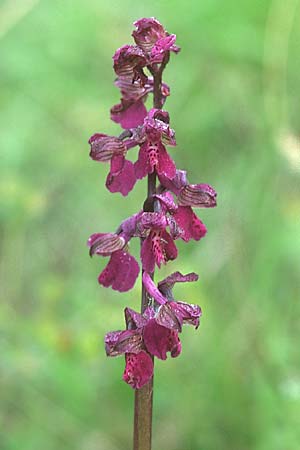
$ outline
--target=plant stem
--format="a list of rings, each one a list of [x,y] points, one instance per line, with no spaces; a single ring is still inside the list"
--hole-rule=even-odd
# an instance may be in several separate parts
[[[135,400],[134,423],[134,443],[133,450],[151,450],[152,422],[153,389],[153,376],[150,381],[144,386],[142,388],[135,391]],[[155,193],[156,185],[156,175],[154,171],[152,174],[148,175],[148,181],[147,198],[151,197]],[[143,284],[142,285],[142,289],[141,312],[142,314],[148,306],[148,295]],[[152,272],[151,277],[153,278],[154,274]]]
[[[144,386],[142,388],[135,391],[134,431],[134,441],[133,450],[151,450],[152,424],[153,387],[153,376],[150,381]],[[162,77],[162,73],[169,59],[169,55],[168,53],[157,70],[150,70],[153,77],[153,104],[154,108],[161,109],[163,105],[163,99],[161,91]],[[147,204],[147,199],[150,199],[156,192],[156,171],[148,175],[147,198],[145,204]],[[141,313],[143,313],[149,304],[148,295],[142,283]],[[151,211],[155,211],[155,202],[152,202],[150,209]],[[154,272],[149,275],[154,278]]]

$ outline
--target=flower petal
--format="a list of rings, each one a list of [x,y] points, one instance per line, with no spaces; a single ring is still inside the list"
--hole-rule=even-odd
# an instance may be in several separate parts
[[[131,216],[123,221],[120,226],[121,234],[125,239],[127,242],[131,237],[138,236],[139,236],[138,229],[137,230],[139,224],[142,213],[142,211]]]
[[[151,166],[150,161],[148,155],[148,150],[149,144],[150,143],[146,142],[141,145],[138,156],[138,160],[135,162],[134,166],[135,170],[135,174],[138,179],[140,179],[144,178],[147,174],[152,172],[153,170]]]
[[[167,52],[173,50],[177,53],[179,52],[179,47],[175,46],[174,45],[174,44],[176,40],[176,35],[172,34],[167,36],[166,36],[157,40],[151,51],[150,55],[150,59],[151,63],[161,63],[166,53]]]
[[[193,239],[197,241],[204,237],[207,231],[205,225],[201,221],[195,214],[190,206],[179,206],[177,210],[173,216],[178,226],[181,230],[180,236],[183,240],[187,242],[191,239]]]
[[[150,276],[147,272],[144,272],[143,275],[142,280],[143,278],[143,283],[147,292],[149,293],[151,297],[153,297],[159,304],[163,304],[167,302],[167,300],[161,293],[158,289]]]
[[[134,74],[146,65],[146,60],[145,56],[143,52],[139,47],[131,45],[124,45],[116,51],[113,57],[114,65],[114,70],[118,76],[132,76],[134,79]]]
[[[89,143],[91,147],[90,153],[90,157],[94,160],[102,162],[108,161],[115,155],[123,155],[126,151],[126,147],[123,141],[116,137],[112,136],[108,136],[104,134],[96,133],[89,139]]]
[[[120,192],[123,196],[127,196],[128,194],[133,188],[136,182],[136,178],[134,170],[134,166],[132,162],[127,160],[122,156],[114,156],[111,161],[111,169],[107,177],[106,182],[106,186],[109,191],[113,193]],[[122,157],[124,159],[121,161]]]
[[[105,337],[105,348],[107,356],[117,356],[126,353],[139,353],[143,347],[142,334],[141,330],[127,330],[123,331],[116,331],[107,333]]]
[[[177,169],[175,177],[171,180],[164,175],[159,173],[158,177],[161,184],[159,190],[161,193],[165,189],[172,191],[175,195],[179,195],[180,191],[181,188],[187,184],[187,182],[186,171]]]
[[[166,32],[164,28],[157,19],[152,17],[150,18],[143,18],[138,20],[133,23],[136,28],[132,34],[136,44],[141,48],[142,48],[144,52],[149,53],[154,45],[157,41],[159,39],[166,36]]]
[[[198,276],[196,273],[192,272],[185,275],[181,274],[182,273],[178,271],[171,274],[167,277],[158,283],[158,289],[163,293],[167,292],[169,290],[173,289],[175,283],[180,282],[193,282],[198,280]]]
[[[108,233],[96,233],[91,235],[87,243],[90,248],[90,256],[96,254],[104,256],[107,256],[118,250],[120,250],[124,247],[125,243],[125,239],[118,234]]]
[[[170,330],[169,343],[169,350],[171,353],[171,357],[178,357],[181,352],[181,344],[180,340],[178,336],[178,332],[174,330]]]
[[[199,320],[202,315],[202,313],[201,308],[197,305],[187,303],[179,301],[176,302],[172,301],[167,304],[172,308],[172,309],[175,315],[179,321],[185,324],[189,324],[195,326],[196,330],[199,326],[200,321]]]
[[[98,278],[99,283],[105,287],[109,287],[120,292],[124,292],[130,290],[134,285],[137,277],[139,273],[139,266],[137,262],[134,257],[122,250],[120,250],[113,253],[111,257],[109,262],[105,268],[101,273]]]
[[[172,180],[175,177],[176,173],[176,167],[174,162],[166,150],[163,144],[160,144],[159,147],[158,159],[158,163],[156,166],[157,173],[166,177],[167,178]]]
[[[144,328],[143,333],[143,337],[145,345],[149,353],[155,356],[160,359],[165,360],[167,357],[166,353],[167,353],[169,346],[169,338],[170,330],[158,324],[155,319],[151,319],[148,323]]]
[[[178,252],[175,244],[174,241],[170,235],[167,231],[163,230],[161,234],[161,237],[165,244],[164,246],[165,256],[165,262],[170,261],[168,260],[173,260],[177,258]]]
[[[147,110],[144,104],[143,99],[138,100],[134,102],[132,101],[126,101],[121,98],[121,103],[116,105],[111,108],[111,118],[114,122],[118,123],[125,129],[134,128],[139,126],[143,124],[144,119],[147,114]]]
[[[178,204],[182,206],[203,207],[216,207],[216,198],[217,194],[215,190],[210,186],[206,184],[189,184],[182,188],[178,197]]]
[[[173,195],[169,192],[163,192],[162,194],[156,195],[154,197],[159,200],[161,206],[164,213],[168,212],[167,211],[172,213],[176,211],[178,207],[177,206],[174,200]]]
[[[152,237],[150,233],[149,236],[144,240],[143,240],[141,248],[141,258],[143,270],[144,270],[149,273],[153,273],[155,266],[155,256],[152,247]]]
[[[164,229],[167,225],[168,223],[165,214],[161,212],[143,212],[140,219],[140,224],[143,230],[144,229],[149,229],[153,228],[158,229]]]
[[[183,321],[180,315],[177,316],[173,308],[172,307],[171,302],[168,302],[160,307],[157,313],[156,318],[156,322],[162,326],[166,327],[167,328],[176,330],[180,332],[181,332],[182,328]]]
[[[124,311],[126,324],[128,330],[134,330],[132,329],[142,328],[146,323],[147,322],[145,318],[139,313],[135,311],[130,308],[126,307]]]
[[[165,360],[167,357],[167,352],[170,351],[172,357],[178,356],[181,350],[180,340],[179,342],[178,334],[172,330],[158,324],[155,319],[151,319],[148,323],[144,328],[143,335],[145,345],[149,353],[155,356],[160,359]]]
[[[153,362],[151,358],[148,353],[141,351],[139,354],[127,353],[125,357],[126,361],[126,364],[123,376],[123,380],[133,388],[135,389],[139,389],[149,382],[153,375]]]

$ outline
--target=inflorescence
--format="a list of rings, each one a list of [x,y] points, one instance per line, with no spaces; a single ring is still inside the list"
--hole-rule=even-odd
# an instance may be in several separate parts
[[[106,181],[106,187],[112,193],[118,192],[125,196],[132,190],[137,180],[147,176],[158,177],[159,184],[146,200],[142,210],[122,222],[115,233],[95,233],[89,239],[90,255],[109,257],[109,262],[97,279],[101,285],[122,292],[128,291],[133,287],[140,272],[139,264],[129,251],[129,241],[135,237],[141,239],[141,254],[142,280],[147,299],[147,307],[140,313],[125,307],[126,330],[109,332],[105,338],[106,355],[111,356],[125,354],[126,364],[123,379],[134,388],[139,389],[149,381],[153,374],[153,357],[165,360],[169,351],[173,358],[181,353],[180,334],[185,323],[198,327],[201,311],[199,306],[175,300],[172,291],[175,283],[196,281],[198,277],[194,272],[184,275],[179,272],[173,273],[156,285],[153,280],[154,268],[177,258],[176,240],[181,239],[186,242],[192,239],[197,241],[204,237],[207,231],[205,226],[193,211],[195,207],[216,207],[216,191],[208,184],[189,184],[185,171],[177,169],[166,148],[176,146],[175,133],[169,124],[169,113],[162,108],[171,89],[162,80],[162,73],[170,57],[170,52],[178,53],[180,49],[175,43],[176,35],[168,33],[155,18],[143,18],[134,23],[136,28],[132,34],[136,45],[126,45],[117,50],[113,58],[113,65],[117,78],[114,84],[121,90],[121,102],[111,108],[111,118],[125,130],[118,137],[97,133],[90,138],[90,157],[95,161],[110,162],[110,169]],[[139,148],[138,160],[134,163],[126,159],[127,152],[135,147]],[[148,94],[153,94],[155,107],[147,111],[145,102]]]

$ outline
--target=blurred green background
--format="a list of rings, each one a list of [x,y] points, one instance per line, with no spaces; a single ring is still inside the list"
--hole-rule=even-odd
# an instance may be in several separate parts
[[[120,222],[139,208],[145,196],[145,182],[139,183],[128,198],[110,194],[103,188],[108,166],[90,161],[87,140],[94,131],[118,135],[121,129],[109,119],[109,108],[119,100],[119,92],[113,85],[112,55],[117,47],[131,42],[132,21],[143,16],[155,16],[176,36],[183,52],[172,57],[164,78],[171,87],[171,95],[166,104],[179,145],[172,151],[178,167],[188,169],[190,182],[208,182],[219,192],[217,209],[197,211],[210,231],[201,243],[178,244],[180,255],[157,278],[175,270],[199,272],[200,282],[175,288],[176,298],[200,304],[204,314],[199,331],[187,327],[182,335],[183,351],[180,358],[156,363],[155,381],[153,450],[296,450],[300,448],[300,365],[299,346],[300,278],[300,102],[300,3],[296,0],[277,1],[259,0],[148,1],[8,0],[0,2],[0,110],[1,193],[0,416],[0,450],[126,450],[132,448],[133,390],[121,381],[124,364],[123,358],[106,359],[102,343],[105,332],[123,328],[123,307],[139,308],[140,283],[131,291],[121,295],[97,285],[97,275],[107,262],[99,257],[90,260],[85,243],[91,232],[115,230]]]

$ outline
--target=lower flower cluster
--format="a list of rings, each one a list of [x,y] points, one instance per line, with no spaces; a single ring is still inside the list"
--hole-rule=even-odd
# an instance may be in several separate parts
[[[145,272],[143,276],[143,282],[148,295],[153,301],[153,306],[147,307],[143,315],[129,308],[125,308],[126,330],[109,332],[105,337],[105,348],[108,356],[116,356],[125,354],[126,363],[123,378],[125,382],[135,389],[139,389],[149,382],[153,375],[153,358],[156,357],[162,360],[166,360],[168,351],[172,357],[177,357],[181,352],[181,343],[179,337],[183,324],[190,324],[197,328],[201,314],[200,306],[174,300],[172,290],[175,283],[179,282],[196,281],[199,277],[194,273],[183,275],[177,271],[162,281],[156,286],[149,275]]]

